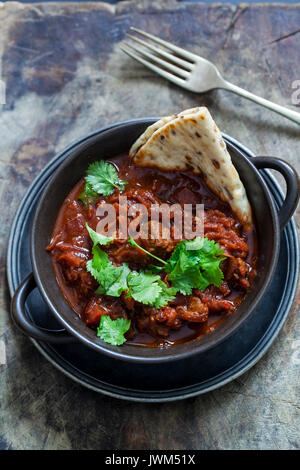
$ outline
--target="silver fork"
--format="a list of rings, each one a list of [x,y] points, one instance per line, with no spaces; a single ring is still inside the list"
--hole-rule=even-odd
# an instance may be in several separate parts
[[[125,42],[121,49],[131,57],[165,78],[176,84],[190,91],[202,93],[213,89],[220,88],[233,92],[242,96],[284,116],[300,125],[300,113],[281,106],[247,91],[225,80],[213,63],[195,54],[185,50],[168,42],[136,28],[132,27],[130,29],[152,42],[147,42],[131,34],[126,35],[140,45],[141,47]],[[163,48],[158,47],[157,45],[163,46]]]

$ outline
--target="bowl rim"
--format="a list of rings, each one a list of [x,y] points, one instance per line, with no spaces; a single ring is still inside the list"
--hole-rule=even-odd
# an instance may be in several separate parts
[[[181,352],[180,349],[188,344],[194,343],[198,340],[174,346],[168,350],[164,349],[154,348],[156,350],[161,350],[162,354],[172,350],[172,354],[157,356],[142,356],[135,354],[128,354],[120,347],[117,349],[97,338],[97,343],[91,340],[80,333],[61,316],[59,311],[56,309],[44,288],[43,283],[40,278],[35,255],[35,238],[37,233],[36,224],[41,207],[47,195],[47,191],[51,186],[55,180],[57,175],[69,164],[69,162],[80,149],[87,144],[89,139],[102,137],[107,135],[111,132],[131,126],[142,124],[149,125],[157,120],[157,118],[147,117],[143,118],[121,121],[105,128],[101,128],[83,137],[68,148],[57,154],[68,152],[64,160],[55,170],[47,185],[43,189],[40,195],[35,209],[31,227],[30,242],[30,254],[33,273],[37,286],[42,297],[55,317],[63,327],[69,333],[82,343],[98,352],[109,356],[114,359],[137,363],[160,363],[184,359],[206,351],[220,344],[234,334],[249,317],[260,301],[271,283],[278,260],[280,244],[280,236],[279,223],[275,203],[268,187],[258,170],[247,156],[227,138],[226,134],[222,134],[230,151],[232,149],[244,159],[255,174],[258,179],[268,203],[272,222],[273,244],[273,253],[272,260],[263,285],[253,300],[247,312],[237,319],[230,329],[212,341]],[[128,345],[136,350],[145,349],[132,345]],[[147,348],[150,352],[152,348]]]

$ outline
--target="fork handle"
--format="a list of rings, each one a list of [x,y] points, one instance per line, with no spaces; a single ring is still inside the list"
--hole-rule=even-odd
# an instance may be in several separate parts
[[[299,113],[260,97],[227,81],[224,81],[224,85],[221,87],[227,90],[240,95],[271,110],[278,113],[300,125],[300,113]]]

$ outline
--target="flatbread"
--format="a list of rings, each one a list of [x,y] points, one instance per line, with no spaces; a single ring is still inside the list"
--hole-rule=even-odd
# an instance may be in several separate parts
[[[164,117],[148,128],[131,147],[129,154],[136,164],[140,166],[154,166],[166,170],[185,170],[192,167],[195,173],[200,173],[209,187],[214,192],[224,201],[228,203],[241,222],[246,226],[250,226],[252,222],[252,213],[245,189],[233,164],[220,131],[213,120],[207,108],[201,107],[184,111],[177,115]]]
[[[187,114],[191,114],[195,112],[201,108],[191,108],[180,113],[169,116],[166,116],[157,121],[153,124],[148,127],[145,131],[136,141],[132,146],[130,150],[130,156],[134,158],[135,155],[139,150],[150,138],[154,133],[156,131],[179,116]]]

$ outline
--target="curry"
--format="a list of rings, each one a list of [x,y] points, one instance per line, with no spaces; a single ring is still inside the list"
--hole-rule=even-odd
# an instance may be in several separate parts
[[[89,327],[97,329],[102,317],[108,317],[112,320],[123,319],[130,320],[130,326],[125,334],[127,343],[145,347],[168,347],[198,339],[202,336],[213,331],[227,317],[233,314],[244,298],[256,275],[258,247],[254,225],[246,230],[233,213],[228,203],[221,200],[206,184],[200,174],[196,174],[190,169],[183,171],[160,170],[155,167],[138,167],[125,153],[108,161],[116,170],[120,179],[127,183],[122,189],[115,187],[112,193],[107,196],[99,194],[93,200],[83,201],[81,196],[86,183],[83,177],[67,196],[60,209],[47,250],[51,253],[54,272],[61,291],[66,300],[72,308]],[[178,290],[164,306],[159,307],[139,302],[125,290],[117,297],[97,292],[98,282],[87,267],[92,257],[93,245],[87,226],[95,232],[99,221],[97,210],[102,204],[110,204],[115,208],[118,220],[121,216],[119,201],[119,195],[127,196],[127,205],[132,208],[137,204],[142,204],[148,211],[153,204],[204,205],[204,237],[215,242],[223,252],[224,258],[220,264],[222,279],[219,285],[208,285],[205,289],[193,288],[190,294],[185,295]],[[131,244],[129,239],[114,238],[112,242],[102,247],[111,264],[117,267],[126,264],[129,270],[146,270],[155,263],[152,255],[163,261],[168,260],[179,242],[174,235],[174,218],[171,222],[171,236],[168,240],[161,237],[136,238],[136,245]],[[161,279],[168,287],[169,283],[168,274],[162,270],[158,273]],[[161,234],[162,221],[158,220],[158,230]],[[129,223],[134,217],[128,215]]]

